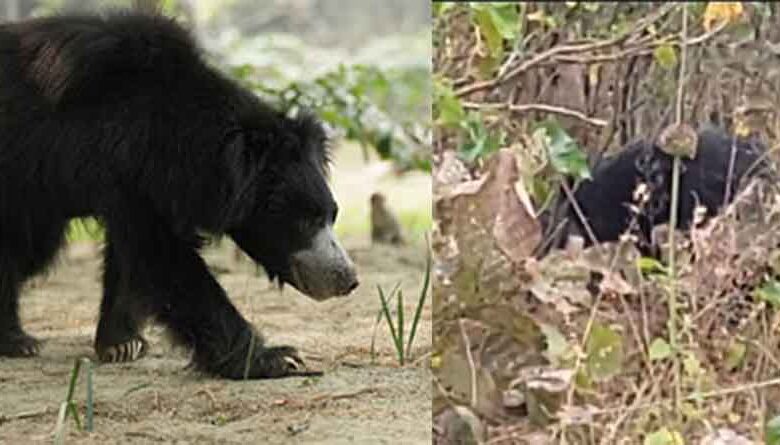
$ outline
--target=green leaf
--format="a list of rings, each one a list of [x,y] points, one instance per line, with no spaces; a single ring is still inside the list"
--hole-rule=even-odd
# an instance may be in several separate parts
[[[491,20],[498,33],[506,39],[512,39],[517,36],[519,23],[519,15],[516,3],[488,2],[471,2],[470,6],[473,11],[481,13],[483,12],[489,14]]]
[[[426,261],[426,268],[423,280],[423,284],[421,290],[411,327],[406,348],[407,355],[411,354],[413,341],[414,341],[417,329],[430,285],[431,269],[433,260],[430,251],[427,250]]]
[[[377,139],[374,145],[375,145],[377,152],[380,156],[381,159],[388,159],[391,157],[392,153],[393,135],[389,132],[383,132]]]
[[[527,181],[526,186],[533,199],[533,201],[542,203],[547,202],[552,192],[552,188],[550,182],[541,175],[532,175]]]
[[[502,49],[498,55],[490,55],[486,57],[479,57],[475,58],[478,77],[481,79],[487,79],[493,76],[496,71],[500,66],[503,58],[503,51]]]
[[[780,307],[780,283],[775,280],[770,280],[763,285],[758,289],[754,290],[754,295],[760,300],[766,301],[774,308]]]
[[[780,416],[775,416],[766,423],[765,430],[765,435],[766,445],[780,445]]]
[[[752,38],[755,32],[755,29],[749,20],[741,22],[736,22],[729,26],[729,35],[734,37],[736,39],[743,39]]]
[[[504,39],[513,40],[517,37],[519,20],[517,6],[514,4],[494,4],[488,11],[494,26],[497,31]]]
[[[539,327],[546,340],[547,349],[546,350],[546,354],[549,359],[559,361],[566,358],[566,355],[572,350],[565,337],[556,326],[552,325],[553,324],[540,323]]]
[[[471,163],[478,159],[496,151],[504,145],[505,139],[505,135],[502,131],[497,134],[488,130],[485,126],[479,113],[475,112],[470,112],[461,126],[467,133],[467,139],[460,148],[460,156],[465,161]]]
[[[440,16],[444,14],[454,6],[457,4],[453,2],[433,2],[433,11],[435,16]]]
[[[663,68],[669,70],[674,69],[677,65],[677,55],[674,47],[668,44],[664,44],[657,47],[654,51],[654,58],[657,63]]]
[[[159,3],[161,3],[161,9],[162,13],[166,16],[172,16],[176,14],[177,10],[176,5],[177,7],[177,1],[173,0],[163,0]]]
[[[341,113],[337,110],[331,107],[321,109],[319,114],[322,119],[328,123],[338,127],[345,128],[351,126],[351,122],[349,118],[345,115]]]
[[[399,288],[397,299],[397,328],[398,336],[396,342],[396,348],[398,353],[399,363],[403,367],[405,358],[404,349],[404,314],[403,295],[401,290]]]
[[[679,432],[671,430],[665,427],[647,435],[643,441],[643,445],[684,445],[684,440]]]
[[[438,125],[452,127],[456,127],[460,125],[462,121],[467,117],[459,99],[449,85],[437,80],[434,84],[435,97],[434,98],[434,109],[436,114],[434,117]]]
[[[624,19],[617,22],[611,25],[610,31],[613,36],[621,35],[626,33],[631,25],[630,21],[625,20],[625,17],[622,18]]]
[[[667,273],[667,268],[659,261],[653,258],[649,257],[640,257],[637,261],[637,265],[642,273]]]
[[[490,56],[494,59],[500,59],[503,55],[503,46],[504,40],[493,21],[492,16],[489,12],[490,11],[482,10],[475,11],[474,19],[476,24],[479,28],[481,33],[485,40]]]
[[[519,34],[519,16],[516,4],[489,3],[472,3],[471,7],[474,12],[473,17],[474,23],[478,26],[488,48],[489,57],[479,63],[481,74],[488,75],[497,68],[504,55],[504,45],[507,40],[512,44]]]
[[[700,360],[693,353],[689,352],[685,356],[682,361],[683,367],[685,374],[691,377],[698,377],[704,373]]]
[[[668,358],[672,355],[672,349],[668,342],[662,338],[656,338],[651,344],[649,350],[649,359],[652,361],[658,360],[662,360]]]
[[[582,4],[583,8],[588,12],[592,12],[590,13],[596,12],[600,9],[600,5],[601,6],[599,2],[582,2]]]
[[[747,346],[745,343],[733,340],[730,344],[727,350],[726,357],[725,365],[728,370],[733,370],[737,368],[742,364],[747,351]]]
[[[587,161],[587,156],[580,148],[575,140],[569,136],[557,121],[553,118],[548,118],[547,120],[538,125],[537,131],[543,131],[547,141],[546,146],[549,158],[554,169],[559,173],[572,176],[578,179],[590,179],[591,175]]]
[[[381,306],[383,314],[387,323],[393,342],[396,348],[396,351],[400,360],[402,360],[402,356],[401,351],[398,350],[398,335],[395,328],[394,323],[390,314],[389,301],[380,285],[377,285],[377,289],[380,297]]]
[[[620,372],[623,360],[623,348],[622,339],[619,334],[607,326],[599,323],[595,323],[586,344],[587,362],[589,373],[595,381],[603,381],[608,379]]]

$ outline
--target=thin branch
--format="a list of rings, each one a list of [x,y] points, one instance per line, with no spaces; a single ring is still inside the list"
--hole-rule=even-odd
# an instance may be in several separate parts
[[[780,386],[780,378],[776,378],[760,382],[752,383],[731,388],[721,389],[703,393],[697,392],[688,395],[682,398],[680,402],[687,402],[691,401],[702,402],[708,399],[727,396],[744,392],[752,391],[776,386]],[[639,405],[627,407],[622,405],[618,407],[594,410],[590,414],[593,416],[622,413],[626,411],[636,412],[636,411],[659,407],[675,402],[666,399],[660,400]]]
[[[608,40],[594,42],[581,44],[558,45],[544,52],[538,54],[532,58],[524,62],[504,75],[490,80],[475,83],[456,91],[455,93],[457,97],[462,97],[475,92],[490,88],[512,79],[518,76],[529,69],[558,55],[570,53],[580,53],[602,49],[621,44],[633,35],[642,31],[646,27],[663,17],[675,8],[675,4],[671,3],[663,6],[654,14],[641,21],[634,27],[618,36]]]
[[[638,43],[630,47],[616,53],[592,55],[583,57],[565,54],[556,56],[547,63],[554,65],[561,63],[578,64],[592,64],[608,62],[613,62],[627,57],[652,55],[654,48],[664,45],[674,46],[682,48],[699,45],[706,42],[718,34],[726,27],[726,23],[722,22],[717,27],[706,33],[684,42],[676,40],[662,39]]]
[[[459,326],[464,344],[465,351],[470,370],[471,382],[471,397],[470,402],[471,406],[476,408],[478,403],[477,370],[471,351],[471,343],[467,334],[466,334],[462,318],[459,322]]]
[[[670,277],[668,303],[669,320],[668,324],[670,344],[675,355],[673,363],[675,412],[681,416],[681,397],[682,391],[681,382],[677,324],[678,320],[677,309],[678,286],[677,277],[675,232],[677,227],[680,174],[680,166],[681,162],[680,155],[676,154],[673,161],[671,201],[669,222],[670,226],[669,237],[669,269]],[[682,45],[681,51],[675,114],[675,121],[678,128],[682,124],[683,116],[683,103],[686,69],[687,45]],[[681,39],[684,43],[687,38],[688,4],[684,4],[682,11],[682,24]]]
[[[609,40],[597,42],[556,46],[522,63],[512,70],[507,72],[506,66],[502,67],[501,73],[495,78],[471,84],[460,89],[455,92],[457,97],[463,97],[475,92],[492,88],[514,78],[537,65],[544,64],[572,63],[579,64],[589,64],[609,62],[632,56],[652,54],[654,48],[661,45],[668,45],[682,47],[698,45],[708,41],[722,31],[727,26],[727,22],[722,22],[710,31],[691,39],[683,41],[660,39],[633,44],[638,45],[616,53],[579,57],[571,54],[582,53],[602,49],[621,44],[634,34],[642,30],[646,26],[665,16],[675,5],[670,4],[655,16],[648,18],[644,24],[640,24],[630,32]]]
[[[581,208],[576,200],[574,193],[564,179],[561,184],[567,199],[574,210],[589,238],[602,260],[605,261],[605,256],[601,245],[598,240]]]
[[[540,111],[573,117],[591,125],[599,127],[603,127],[607,126],[608,122],[602,119],[590,117],[578,111],[562,107],[548,105],[539,103],[535,104],[518,104],[496,103],[485,103],[463,102],[462,106],[467,109],[496,110],[508,110],[514,112]]]
[[[18,420],[28,419],[41,416],[47,415],[49,412],[49,407],[37,410],[22,412],[16,414],[10,415],[6,415],[0,414],[0,425],[7,422]]]

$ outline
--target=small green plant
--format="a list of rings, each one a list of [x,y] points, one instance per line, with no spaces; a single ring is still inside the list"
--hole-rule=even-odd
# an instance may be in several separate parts
[[[383,316],[387,323],[396,351],[399,365],[403,366],[409,358],[419,322],[427,295],[430,281],[431,263],[430,249],[427,249],[426,262],[426,267],[424,275],[423,283],[406,344],[404,341],[404,328],[405,322],[403,300],[403,294],[400,288],[400,283],[397,283],[390,293],[386,294],[380,285],[377,285],[379,296],[381,301],[382,307],[377,316],[377,325]],[[397,298],[396,322],[391,314],[390,306],[394,297]],[[371,345],[371,350],[372,362],[375,356],[375,330]]]
[[[506,133],[502,130],[489,129],[486,125],[481,111],[466,110],[449,83],[435,78],[434,83],[433,108],[433,117],[438,127],[453,130],[460,135],[462,141],[458,148],[458,156],[467,163],[473,163],[498,150],[506,144]]]
[[[70,380],[67,395],[65,400],[60,406],[58,418],[55,430],[55,438],[54,442],[59,445],[64,443],[64,426],[68,416],[72,416],[78,430],[82,430],[82,425],[78,413],[76,403],[73,399],[76,384],[83,363],[86,368],[86,399],[86,422],[84,429],[89,432],[93,431],[94,406],[93,401],[92,366],[92,362],[86,358],[80,358],[75,361]]]
[[[104,237],[104,229],[101,223],[97,219],[90,217],[85,218],[78,218],[70,220],[66,233],[66,238],[68,242],[95,241],[102,241]]]

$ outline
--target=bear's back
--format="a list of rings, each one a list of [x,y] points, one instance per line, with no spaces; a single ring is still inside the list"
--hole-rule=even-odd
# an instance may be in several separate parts
[[[211,70],[203,61],[199,49],[188,31],[169,18],[130,12],[115,12],[107,15],[61,16],[34,19],[0,26],[0,63],[3,67],[0,101],[6,102],[13,97],[12,89],[26,89],[34,91],[44,102],[55,106],[97,98],[109,91],[121,88],[131,79],[134,86],[150,85],[160,89],[174,87],[188,78],[208,76],[213,77]]]

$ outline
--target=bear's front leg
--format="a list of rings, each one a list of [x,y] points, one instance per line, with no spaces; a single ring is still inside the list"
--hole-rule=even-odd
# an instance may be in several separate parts
[[[311,375],[304,368],[303,362],[295,348],[289,346],[267,347],[262,337],[240,314],[209,270],[193,245],[180,239],[164,226],[151,219],[144,220],[135,214],[132,223],[113,224],[109,220],[108,227],[118,269],[126,287],[122,295],[132,295],[135,307],[143,308],[169,328],[175,340],[194,349],[194,364],[199,370],[230,379],[257,378],[275,378],[296,375]]]
[[[121,276],[110,231],[106,231],[106,244],[104,250],[103,293],[100,310],[100,317],[97,328],[94,347],[99,360],[106,363],[118,363],[134,361],[143,357],[148,352],[148,342],[142,337],[141,332],[144,323],[148,317],[149,308],[144,307],[143,299],[135,298],[127,285],[128,277]]]

